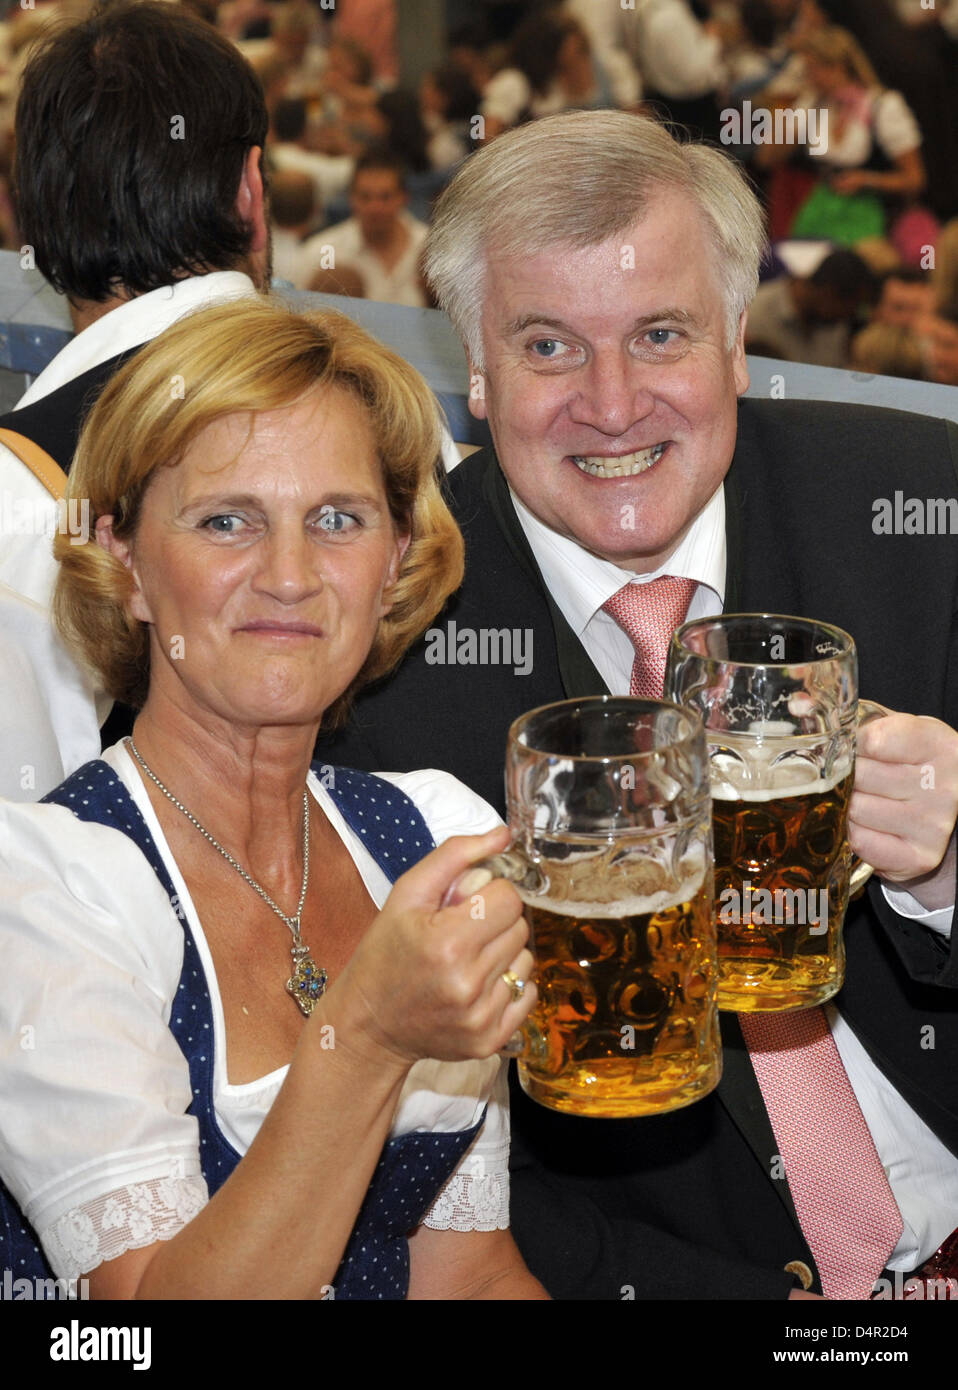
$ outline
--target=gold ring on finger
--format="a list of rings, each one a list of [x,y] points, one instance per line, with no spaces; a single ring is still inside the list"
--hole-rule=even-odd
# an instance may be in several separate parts
[[[526,987],[526,982],[519,977],[514,971],[510,970],[502,973],[501,977],[503,981],[509,989],[512,996],[513,1003],[522,998]]]

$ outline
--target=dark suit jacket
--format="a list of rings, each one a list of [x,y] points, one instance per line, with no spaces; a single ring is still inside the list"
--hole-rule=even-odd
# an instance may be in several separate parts
[[[726,611],[765,611],[807,615],[851,631],[859,648],[861,693],[897,710],[933,715],[958,726],[958,538],[954,535],[883,535],[874,530],[878,498],[958,496],[958,428],[945,422],[897,412],[822,403],[745,401],[740,404],[738,445],[726,481],[727,547]],[[795,1283],[783,1266],[798,1259],[814,1268],[784,1178],[774,1178],[776,1145],[736,1019],[723,1015],[726,1072],[716,1093],[684,1111],[629,1122],[576,1119],[538,1108],[513,1087],[513,1229],[530,1267],[556,1297],[620,1298],[630,1286],[638,1297],[782,1297]],[[428,664],[436,642],[420,641],[397,673],[361,698],[344,733],[317,750],[328,761],[391,771],[432,765],[451,771],[503,811],[502,768],[506,731],[513,718],[542,702],[605,691],[582,646],[546,593],[494,456],[474,455],[449,476],[451,503],[467,540],[467,578],[432,627],[528,629],[533,641],[533,668],[523,676],[507,665]],[[958,948],[891,911],[875,883],[846,916],[847,980],[837,1003],[878,1066],[953,1153],[958,1151]]]

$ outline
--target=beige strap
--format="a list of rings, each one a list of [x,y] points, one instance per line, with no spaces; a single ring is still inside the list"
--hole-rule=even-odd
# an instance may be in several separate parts
[[[13,452],[47,489],[56,500],[64,498],[67,486],[67,476],[53,458],[36,443],[25,436],[11,429],[0,428],[0,442]]]

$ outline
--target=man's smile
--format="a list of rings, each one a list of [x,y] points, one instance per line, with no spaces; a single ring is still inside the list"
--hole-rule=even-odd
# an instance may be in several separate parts
[[[646,471],[659,461],[668,447],[670,441],[664,441],[647,449],[613,457],[600,455],[571,455],[572,460],[579,469],[593,477],[610,478],[633,476]]]

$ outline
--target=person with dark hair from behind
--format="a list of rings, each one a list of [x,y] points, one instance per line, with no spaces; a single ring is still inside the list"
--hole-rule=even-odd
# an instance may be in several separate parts
[[[758,342],[775,357],[814,365],[841,368],[848,367],[850,342],[857,315],[864,305],[874,302],[877,292],[876,278],[862,259],[850,250],[840,250],[829,254],[809,277],[787,275],[765,283],[758,289],[749,311],[746,333],[746,348],[753,353]]]
[[[206,304],[267,289],[271,275],[262,156],[269,122],[260,83],[233,45],[206,23],[174,5],[147,2],[101,7],[79,23],[54,29],[39,42],[24,72],[16,117],[16,181],[22,241],[31,247],[37,268],[67,300],[76,335],[35,380],[14,411],[0,421],[49,455],[46,483],[6,445],[0,445],[0,490],[12,500],[4,515],[28,514],[36,519],[30,534],[4,534],[0,548],[0,646],[18,655],[17,669],[4,661],[3,705],[20,717],[0,748],[0,793],[20,798],[38,797],[99,750],[98,725],[89,681],[56,641],[48,615],[56,571],[49,539],[62,520],[55,496],[64,489],[56,467],[68,472],[85,410],[125,358],[183,315]]]
[[[348,267],[361,275],[369,299],[423,308],[427,303],[420,267],[420,255],[428,230],[425,224],[413,217],[406,209],[405,173],[401,162],[387,150],[374,147],[358,160],[350,191],[352,217],[318,234],[322,243],[332,251],[332,262],[328,268],[338,270]]]

